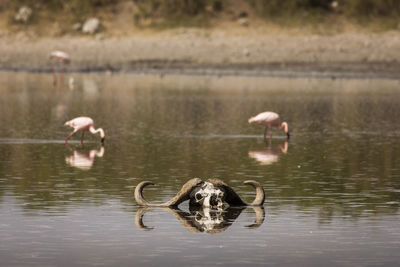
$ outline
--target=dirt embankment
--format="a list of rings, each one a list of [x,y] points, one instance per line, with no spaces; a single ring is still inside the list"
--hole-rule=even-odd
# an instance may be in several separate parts
[[[139,10],[131,0],[118,0],[115,4],[98,7],[82,17],[81,24],[89,15],[100,18],[102,27],[97,34],[86,36],[73,28],[76,21],[70,12],[54,13],[43,4],[33,5],[33,19],[26,24],[11,22],[18,11],[16,2],[7,1],[0,6],[0,70],[50,72],[49,55],[52,50],[60,50],[68,53],[72,61],[68,70],[78,72],[91,71],[171,73],[234,75],[348,77],[361,77],[400,78],[400,30],[373,33],[338,16],[332,15],[322,23],[313,23],[310,31],[309,26],[283,27],[260,18],[253,6],[249,5],[249,1],[239,0],[224,0],[224,8],[209,18],[210,28],[191,28],[171,29],[162,31],[135,26],[133,14]],[[64,2],[66,8],[73,2]],[[74,4],[83,4],[77,0]]]
[[[153,72],[162,74],[177,73],[231,75],[308,76],[333,77],[363,77],[400,78],[400,31],[380,33],[344,33],[332,35],[318,35],[295,32],[268,32],[263,29],[238,27],[221,29],[179,29],[160,32],[143,32],[128,36],[110,37],[101,34],[89,37],[66,36],[58,38],[32,38],[25,34],[9,35],[0,37],[0,69],[18,71],[51,71],[49,60],[49,53],[54,50],[61,50],[70,54],[72,61],[69,67],[71,71]]]

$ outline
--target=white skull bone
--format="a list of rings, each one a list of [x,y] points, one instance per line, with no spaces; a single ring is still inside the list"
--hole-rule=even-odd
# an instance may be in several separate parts
[[[202,206],[205,207],[222,207],[223,205],[223,201],[222,199],[224,195],[224,192],[212,184],[208,182],[205,182],[203,186],[201,188],[195,195],[195,199],[197,203],[201,203],[202,201]]]

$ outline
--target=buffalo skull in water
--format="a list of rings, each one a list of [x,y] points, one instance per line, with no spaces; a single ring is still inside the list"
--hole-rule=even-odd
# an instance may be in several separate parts
[[[209,179],[205,182],[198,178],[195,178],[190,180],[182,186],[181,190],[170,200],[164,203],[157,204],[151,203],[144,199],[142,191],[145,186],[150,185],[154,185],[151,181],[144,181],[139,183],[135,190],[135,198],[138,204],[143,206],[166,207],[176,207],[184,201],[189,200],[189,206],[215,207],[221,207],[225,202],[230,206],[262,206],[265,199],[265,193],[261,185],[257,182],[253,180],[244,181],[244,184],[253,186],[256,190],[256,197],[252,203],[247,203],[243,201],[229,185],[218,179]]]

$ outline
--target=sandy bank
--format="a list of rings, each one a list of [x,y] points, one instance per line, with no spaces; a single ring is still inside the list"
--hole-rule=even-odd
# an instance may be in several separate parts
[[[376,34],[364,33],[347,33],[329,36],[293,34],[265,34],[255,31],[229,33],[225,31],[215,30],[178,30],[154,34],[140,34],[136,36],[113,38],[100,35],[92,37],[70,37],[34,39],[24,35],[1,37],[0,42],[0,70],[35,71],[41,72],[52,71],[47,57],[52,50],[62,50],[70,54],[72,59],[70,70],[75,72],[94,71],[168,73],[211,74],[224,75],[293,76],[299,76],[381,78],[400,79],[400,32],[396,31]]]

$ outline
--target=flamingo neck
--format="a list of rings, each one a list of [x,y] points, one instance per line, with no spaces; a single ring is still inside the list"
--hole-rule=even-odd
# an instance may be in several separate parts
[[[283,128],[285,133],[288,134],[289,130],[288,129],[288,124],[286,122],[282,122],[281,126],[280,127],[281,130]]]
[[[104,132],[102,128],[94,129],[94,127],[90,127],[89,130],[92,134],[96,134],[96,133],[100,132],[100,135],[102,139],[106,136],[105,135]]]

